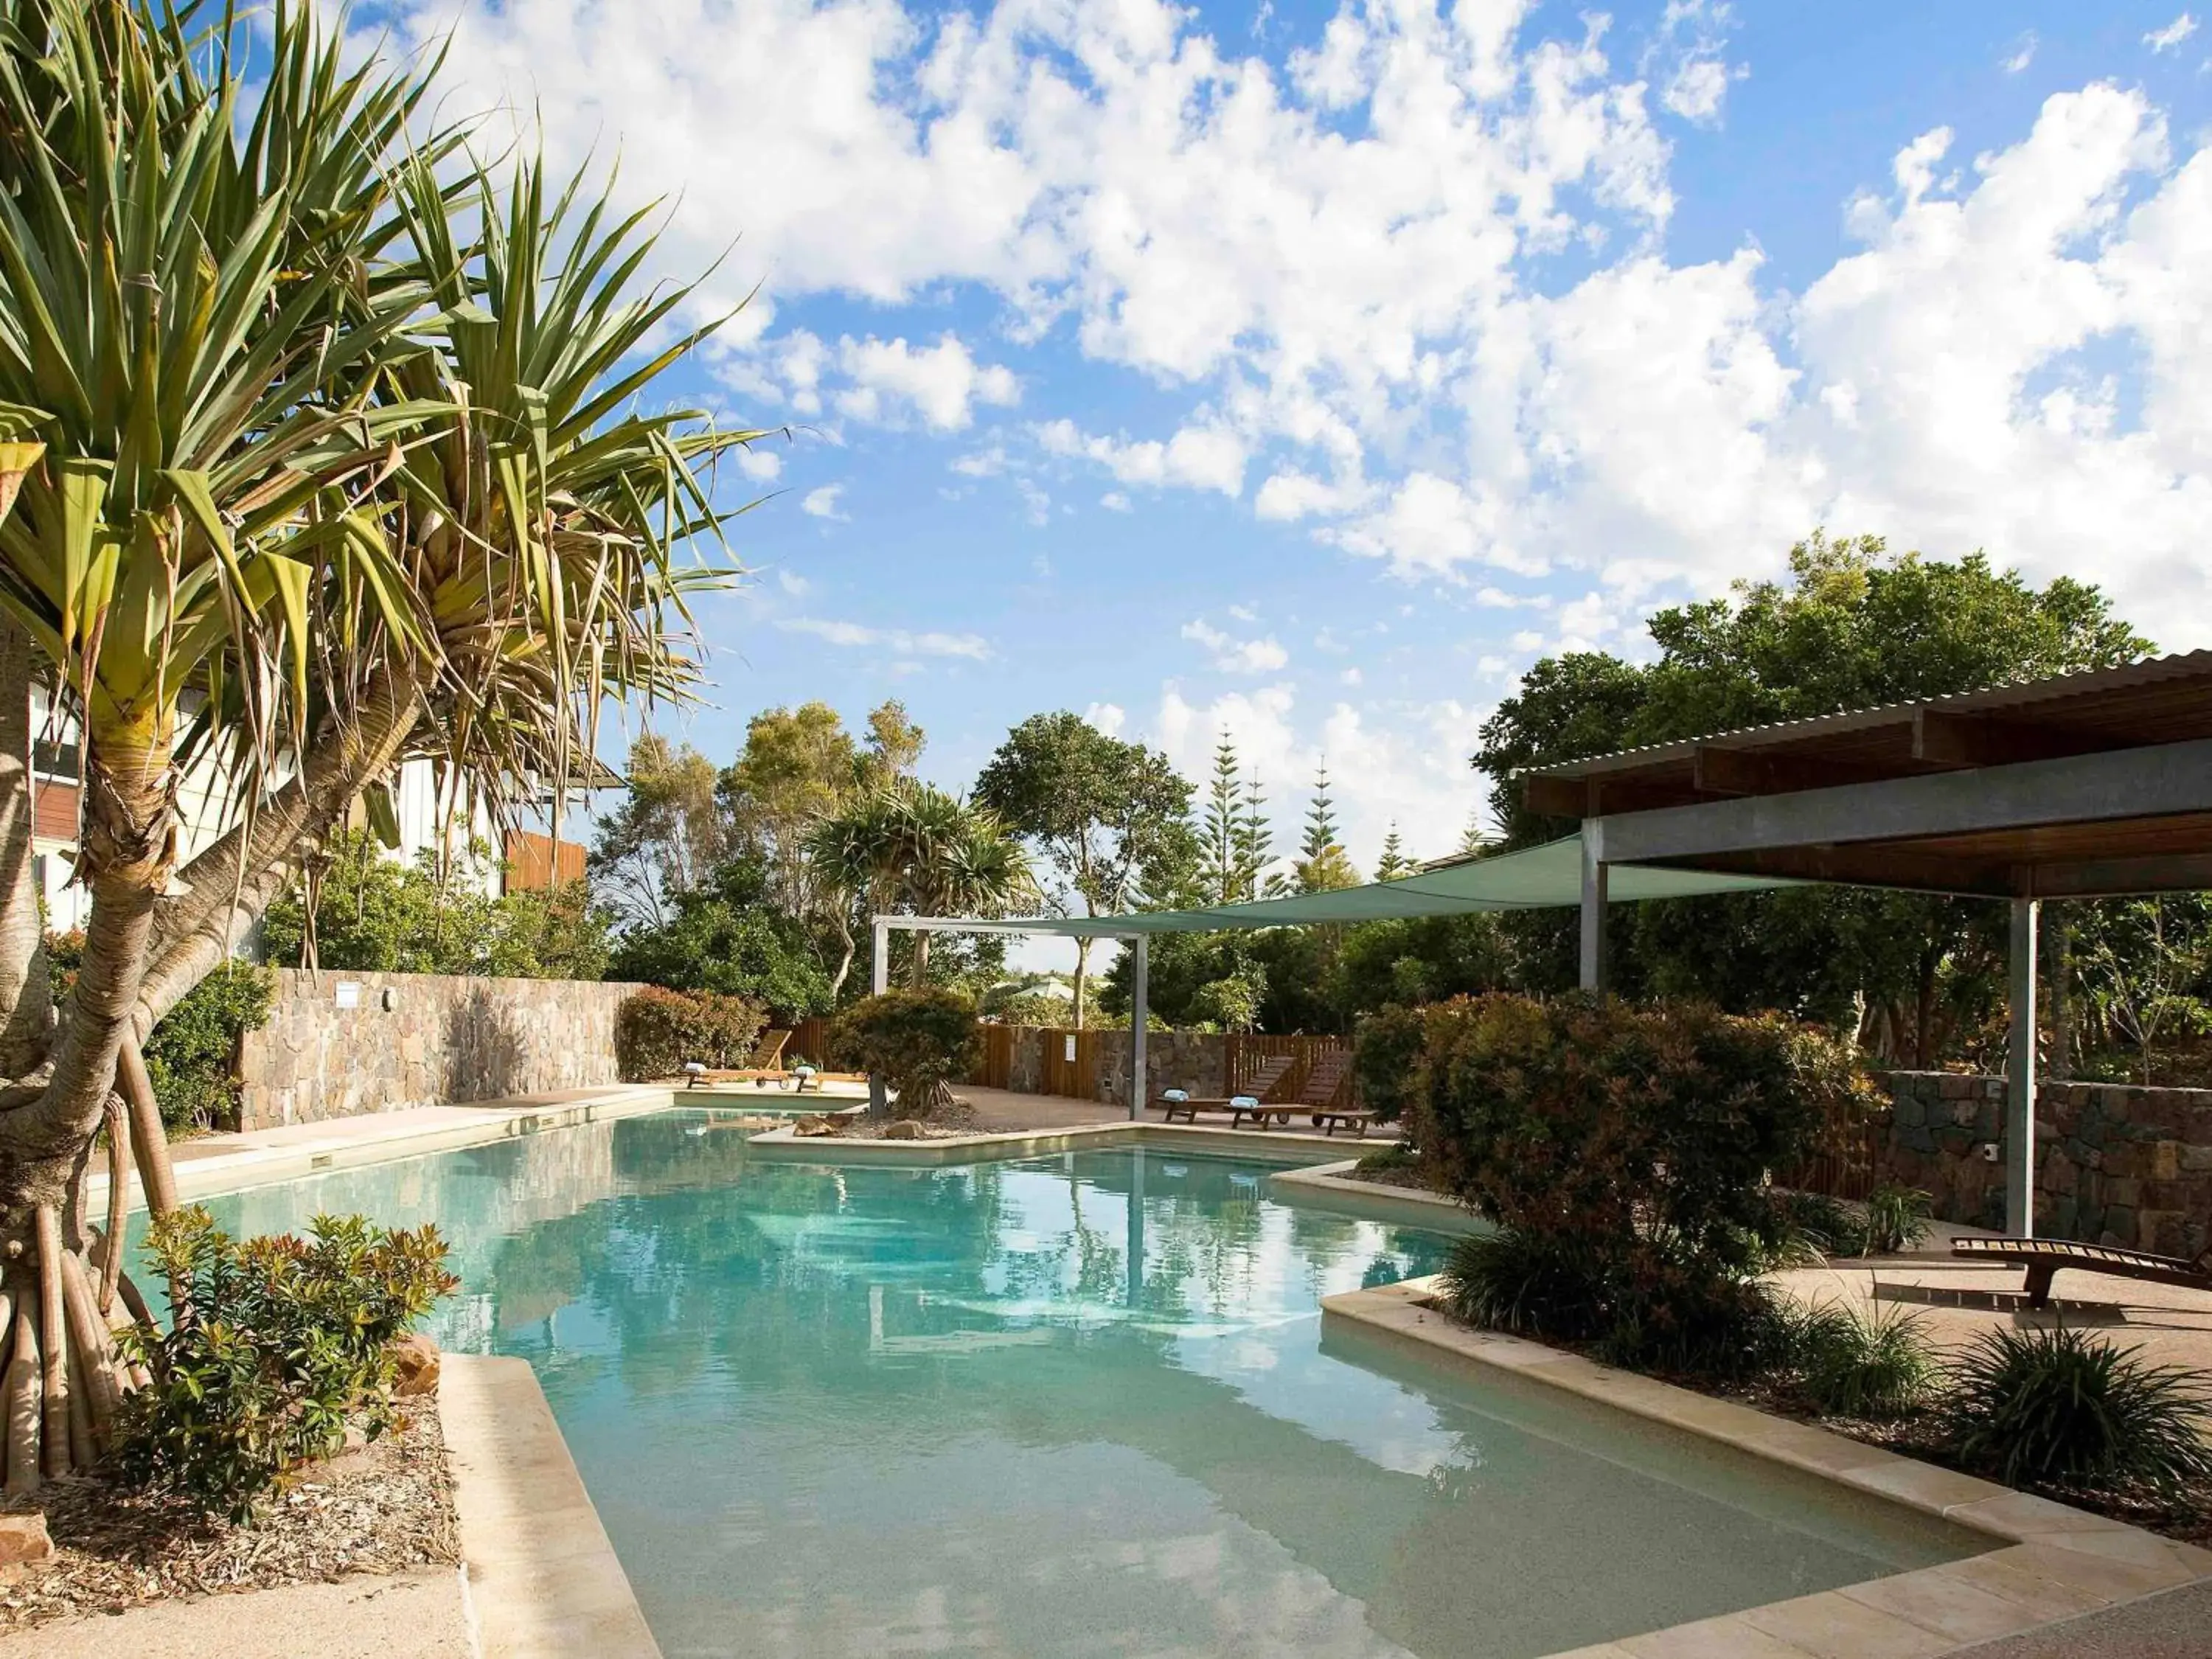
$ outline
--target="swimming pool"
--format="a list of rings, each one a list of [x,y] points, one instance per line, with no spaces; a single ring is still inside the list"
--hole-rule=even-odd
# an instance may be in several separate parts
[[[657,1637],[668,1656],[909,1653],[1443,1655],[1522,1659],[1967,1555],[1989,1544],[1911,1513],[1528,1383],[1437,1368],[1322,1323],[1322,1296],[1432,1270],[1446,1244],[1439,1237],[1273,1201],[1260,1166],[1132,1149],[933,1169],[841,1168],[749,1157],[743,1135],[683,1110],[331,1174],[210,1201],[225,1226],[250,1232],[299,1226],[319,1209],[444,1227],[465,1288],[439,1316],[442,1342],[531,1360]]]

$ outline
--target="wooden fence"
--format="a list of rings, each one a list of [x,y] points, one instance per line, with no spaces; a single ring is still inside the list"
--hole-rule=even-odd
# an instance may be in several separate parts
[[[784,1052],[787,1064],[803,1059],[818,1067],[825,1067],[827,1061],[827,1022],[820,1017],[808,1017],[795,1023]]]
[[[1101,1073],[1101,1032],[1093,1029],[1078,1032],[1071,1029],[1042,1028],[1042,1051],[1039,1090],[1040,1093],[1085,1099],[1097,1099]]]
[[[969,1079],[971,1085],[1002,1090],[1010,1088],[1017,1028],[1000,1024],[987,1024],[982,1027],[982,1050],[981,1062]]]
[[[1864,1200],[1881,1182],[1883,1161],[1892,1132],[1892,1112],[1884,1109],[1863,1121],[1830,1124],[1822,1134],[1820,1149],[1800,1169],[1774,1173],[1776,1185],[1846,1200]]]

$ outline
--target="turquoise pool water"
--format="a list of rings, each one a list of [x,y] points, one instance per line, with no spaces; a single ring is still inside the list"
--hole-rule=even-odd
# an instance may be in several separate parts
[[[531,1359],[668,1659],[739,1655],[1322,1655],[1521,1659],[1967,1554],[1966,1535],[1510,1379],[1474,1380],[1322,1327],[1321,1297],[1434,1267],[1441,1238],[1270,1201],[1260,1167],[1150,1152],[1103,1152],[939,1170],[839,1169],[749,1158],[742,1135],[681,1111],[346,1172],[215,1200],[224,1225],[249,1232],[297,1227],[319,1209],[444,1227],[465,1288],[439,1319],[442,1341]]]

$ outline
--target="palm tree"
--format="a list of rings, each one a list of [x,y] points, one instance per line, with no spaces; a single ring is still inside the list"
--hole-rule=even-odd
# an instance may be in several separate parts
[[[866,792],[817,828],[809,842],[811,860],[823,878],[875,908],[927,915],[1000,916],[1019,912],[1038,902],[1039,889],[1018,839],[989,811],[914,779],[898,779]],[[917,934],[910,982],[918,987],[926,983],[931,934]]]
[[[424,753],[470,776],[497,811],[565,785],[586,763],[606,698],[684,696],[696,677],[685,593],[728,571],[679,562],[679,550],[721,525],[696,468],[755,434],[713,432],[691,414],[624,411],[698,332],[625,369],[684,292],[628,296],[651,234],[570,183],[548,201],[542,169],[525,159],[502,193],[445,129],[415,137],[433,65],[356,64],[307,7],[202,30],[200,0],[0,0],[0,740],[14,749],[33,677],[78,723],[85,769],[77,872],[92,894],[82,970],[57,1029],[46,1034],[21,769],[0,765],[0,1240],[16,1340],[48,1356],[8,1414],[47,1428],[8,1453],[9,1489],[72,1462],[69,1392],[88,1402],[96,1451],[125,1380],[80,1296],[133,1298],[112,1241],[100,1267],[78,1194],[88,1145],[105,1115],[117,1198],[132,1153],[156,1209],[173,1198],[143,1067],[123,1066],[133,1124],[107,1108],[119,1057],[230,948],[320,837],[402,758]],[[175,789],[183,766],[219,767],[234,817],[230,831],[179,871]],[[232,47],[250,39],[257,50],[251,111]]]

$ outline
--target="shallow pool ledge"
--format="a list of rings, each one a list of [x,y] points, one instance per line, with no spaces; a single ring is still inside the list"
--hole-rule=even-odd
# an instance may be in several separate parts
[[[1323,1316],[1355,1324],[1437,1360],[1504,1370],[2004,1540],[2004,1546],[1966,1559],[1575,1650],[1553,1659],[1657,1659],[1694,1654],[1699,1659],[1827,1659],[1862,1652],[1923,1659],[2073,1619],[2106,1607],[2212,1578],[2212,1552],[1788,1419],[1610,1367],[1530,1340],[1469,1328],[1431,1307],[1438,1281],[1425,1278],[1324,1298]]]
[[[661,1655],[532,1369],[525,1359],[447,1354],[442,1363],[438,1401],[453,1474],[466,1583],[481,1659],[661,1659]]]

